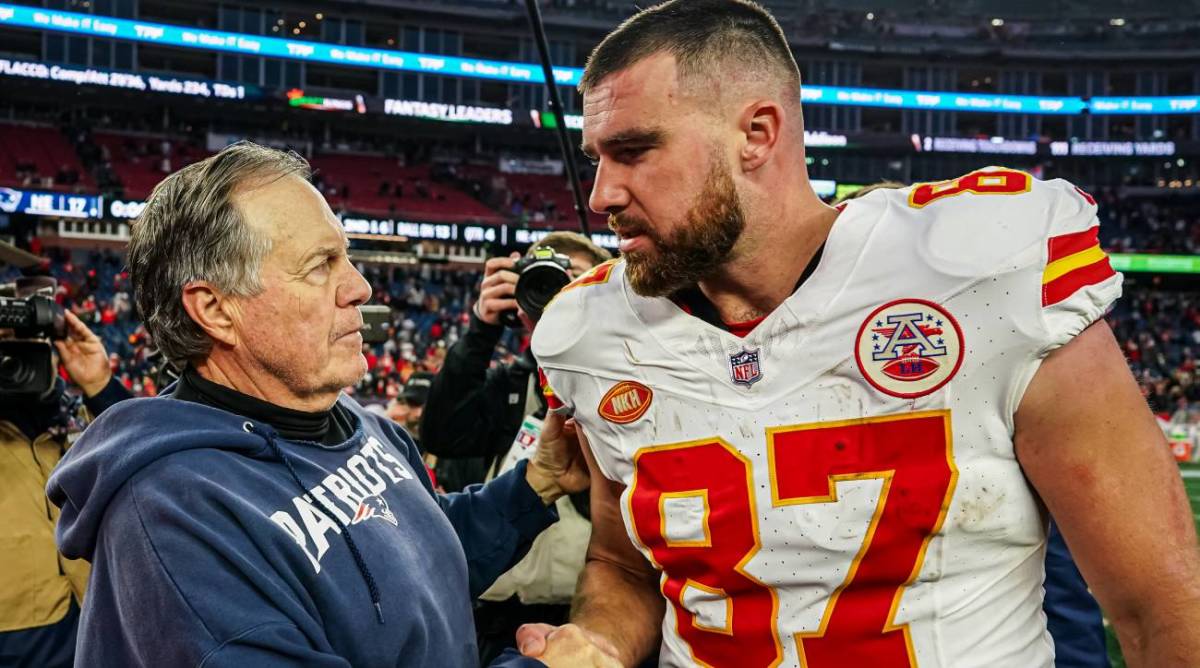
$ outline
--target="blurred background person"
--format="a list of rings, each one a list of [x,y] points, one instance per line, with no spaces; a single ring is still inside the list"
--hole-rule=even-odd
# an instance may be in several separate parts
[[[426,451],[438,457],[435,469],[444,488],[451,491],[484,481],[510,469],[533,454],[548,407],[528,345],[512,364],[491,364],[505,329],[501,314],[517,308],[516,288],[519,275],[513,270],[520,255],[489,259],[466,334],[448,351],[443,369],[435,376],[421,423],[421,437]],[[565,623],[590,534],[586,493],[560,499],[556,506],[561,520],[537,538],[526,556],[481,596],[475,614],[481,660],[485,665],[511,643],[518,626],[527,622]],[[570,258],[569,276],[573,280],[611,258],[611,254],[577,232],[553,232],[529,249],[549,248]],[[521,311],[521,319],[530,333],[537,323]]]
[[[5,483],[0,490],[0,560],[0,665],[54,668],[73,665],[75,644],[81,604],[90,569],[87,561],[66,559],[55,546],[54,529],[60,510],[48,502],[45,492],[48,476],[86,424],[114,403],[132,396],[113,376],[104,343],[74,314],[65,310],[65,338],[53,342],[61,372],[47,393],[39,397],[12,397],[0,392],[0,477]],[[56,282],[47,276],[22,280],[12,296],[22,299],[35,295],[53,296]],[[16,338],[12,330],[0,330],[0,340]],[[73,385],[70,392],[63,376]]]
[[[420,448],[419,428],[424,407],[428,399],[433,380],[434,374],[427,372],[414,372],[405,383],[400,395],[388,402],[387,409],[387,417],[397,423],[404,426]]]
[[[442,368],[433,379],[420,425],[420,440],[425,451],[438,457],[437,473],[446,491],[458,491],[467,485],[484,481],[512,446],[527,416],[545,417],[546,405],[538,386],[536,363],[527,346],[511,364],[491,364],[505,330],[500,314],[517,308],[515,293],[519,276],[512,269],[521,256],[515,253],[509,257],[498,257],[487,260],[478,298],[471,310],[468,327],[462,336],[447,352]],[[611,257],[610,253],[579,233],[561,231],[548,234],[534,248],[549,248],[571,259],[570,277],[574,279]]]

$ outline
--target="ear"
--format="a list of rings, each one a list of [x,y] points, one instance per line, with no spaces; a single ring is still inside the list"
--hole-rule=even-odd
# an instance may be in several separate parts
[[[237,345],[238,336],[235,326],[238,311],[234,300],[218,291],[210,284],[204,281],[194,281],[184,285],[182,297],[183,306],[194,322],[210,337],[216,342],[231,346]]]
[[[745,142],[741,149],[740,157],[743,170],[747,172],[753,171],[764,165],[771,157],[780,139],[785,113],[780,104],[771,100],[759,100],[745,106],[739,119],[739,129],[744,136]]]

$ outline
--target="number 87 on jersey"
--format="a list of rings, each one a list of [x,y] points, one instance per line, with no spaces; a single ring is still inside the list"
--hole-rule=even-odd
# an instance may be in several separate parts
[[[746,567],[764,547],[755,493],[756,483],[750,458],[719,438],[644,448],[637,453],[626,509],[638,541],[663,574],[661,590],[674,609],[677,633],[699,665],[750,667],[780,665],[784,654],[782,635],[798,626],[789,618],[781,619],[779,589],[797,590],[823,608],[818,627],[791,631],[801,664],[810,668],[916,666],[908,625],[894,622],[902,595],[919,575],[930,540],[940,531],[958,477],[952,450],[949,411],[931,411],[864,419],[773,428],[766,431],[765,444],[772,510],[812,504],[839,504],[838,485],[854,481],[877,480],[878,495],[859,544],[827,553],[829,565],[804,573],[782,572],[770,580],[753,576]],[[818,529],[804,524],[818,515],[795,512],[794,533]]]

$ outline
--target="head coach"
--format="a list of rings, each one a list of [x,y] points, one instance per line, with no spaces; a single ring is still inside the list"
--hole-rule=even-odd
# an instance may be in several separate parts
[[[533,538],[556,518],[549,503],[588,484],[576,448],[560,421],[550,426],[535,460],[486,486],[451,496],[435,496],[410,435],[341,394],[365,373],[358,307],[370,298],[371,288],[349,260],[346,235],[320,194],[310,185],[308,163],[296,155],[240,142],[163,180],[132,229],[128,261],[139,311],[155,341],[168,358],[185,369],[179,382],[158,398],[128,401],[111,409],[86,432],[49,480],[48,495],[62,510],[56,537],[64,555],[89,559],[94,567],[78,635],[79,665],[112,666],[468,666],[477,664],[470,601],[523,554]],[[506,666],[528,660],[509,655]]]

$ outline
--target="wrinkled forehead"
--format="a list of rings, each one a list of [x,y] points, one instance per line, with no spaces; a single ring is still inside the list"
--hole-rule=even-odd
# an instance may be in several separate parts
[[[294,174],[281,178],[268,179],[252,184],[235,195],[235,201],[240,208],[247,223],[255,227],[272,240],[272,255],[301,252],[313,244],[345,245],[347,240],[341,223],[332,212],[323,197],[305,180]]]
[[[657,54],[647,57],[624,69],[607,76],[583,95],[584,115],[583,131],[585,144],[601,141],[608,135],[619,132],[633,125],[644,124],[649,120],[661,121],[678,111],[683,103],[674,56],[667,54]]]

